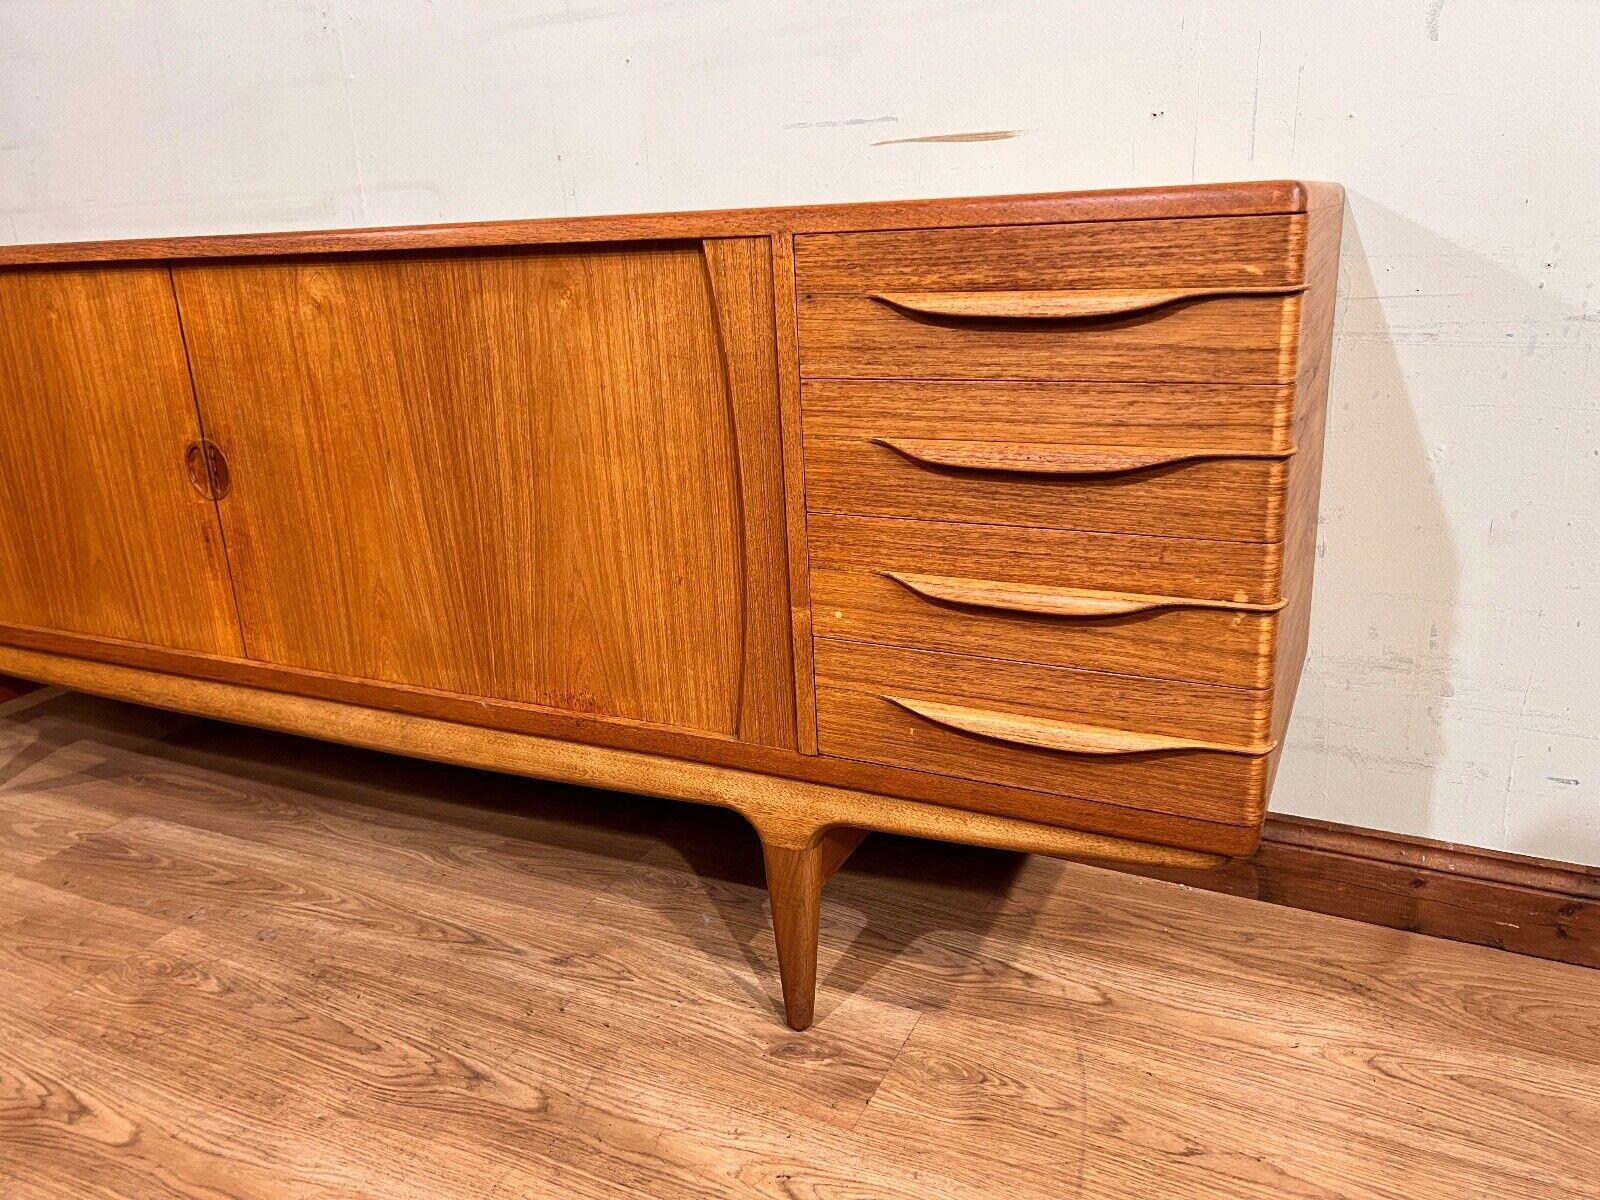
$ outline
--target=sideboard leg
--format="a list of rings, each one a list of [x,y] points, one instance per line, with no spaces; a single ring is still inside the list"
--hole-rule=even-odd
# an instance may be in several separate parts
[[[824,831],[808,845],[795,847],[762,839],[764,857],[787,1021],[794,1030],[806,1030],[813,1021],[822,887],[866,835],[864,830],[838,828]]]

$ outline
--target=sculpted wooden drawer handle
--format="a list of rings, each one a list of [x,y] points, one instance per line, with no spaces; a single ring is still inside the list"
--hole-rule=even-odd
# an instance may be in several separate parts
[[[873,441],[919,464],[971,470],[1046,475],[1089,475],[1131,472],[1151,467],[1208,459],[1282,459],[1293,455],[1293,450],[1269,451],[1190,448],[1095,447],[1050,443],[1032,443],[931,439],[877,438]]]
[[[883,574],[914,593],[930,599],[985,608],[1053,616],[1086,618],[1116,616],[1170,608],[1222,609],[1266,614],[1280,610],[1287,602],[1256,603],[1154,595],[1109,592],[888,571]]]
[[[1138,313],[1185,301],[1231,296],[1292,295],[1306,290],[1303,284],[1288,285],[1181,288],[1127,290],[887,292],[870,294],[870,298],[906,312],[955,318],[1023,320],[1069,320]]]
[[[1253,756],[1268,754],[1274,747],[1274,741],[1253,745],[1229,744],[1095,726],[1072,724],[1053,720],[885,695],[888,701],[931,722],[954,730],[1006,742],[1068,753],[1111,756],[1166,751],[1207,751]]]

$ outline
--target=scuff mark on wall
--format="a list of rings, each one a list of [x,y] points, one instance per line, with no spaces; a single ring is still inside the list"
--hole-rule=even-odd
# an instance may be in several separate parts
[[[1019,130],[994,130],[919,136],[885,140],[872,143],[876,146],[922,143],[955,143],[986,142],[1006,140],[1019,136],[1023,131]]]
[[[1440,19],[1445,0],[1432,0],[1426,15],[1426,27],[1429,40],[1435,42],[1439,41],[1440,31]]]
[[[852,127],[899,122],[897,117],[891,114],[877,117],[788,123],[782,127],[786,130],[798,130]]]

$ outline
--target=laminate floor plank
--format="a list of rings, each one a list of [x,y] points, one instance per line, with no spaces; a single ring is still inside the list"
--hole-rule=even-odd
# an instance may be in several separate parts
[[[12,875],[0,877],[0,994],[8,1005],[41,1009],[85,983],[93,975],[121,964],[129,955],[146,949],[177,928],[173,924],[122,908],[102,904]]]
[[[587,986],[574,989],[568,1012],[579,1019],[575,1037],[589,1041],[591,1031],[617,1021],[629,1029],[627,1057],[632,1072],[648,1074],[656,1088],[694,1098],[717,1093],[734,1099],[726,1107],[758,1116],[789,1114],[848,1128],[858,1119],[915,1024],[918,1014],[900,1005],[861,994],[839,998],[825,1026],[795,1034],[784,1021],[766,894],[759,881],[760,851],[751,833],[737,842],[745,864],[755,863],[758,880],[717,878],[672,867],[641,865],[613,886],[586,915],[593,929],[608,931],[607,944],[584,964],[592,974]],[[597,1080],[596,1089],[629,1085],[629,1068]],[[823,962],[845,941],[833,938],[825,947]]]
[[[1229,1200],[1557,1200],[1600,1198],[1600,973],[1051,860],[873,836],[829,884],[823,907],[817,1026],[798,1035],[783,1024],[758,844],[743,822],[725,812],[484,775],[57,694],[0,713],[0,1197],[117,1200],[427,1200],[762,1197],[778,1200],[968,1200],[1093,1197]]]

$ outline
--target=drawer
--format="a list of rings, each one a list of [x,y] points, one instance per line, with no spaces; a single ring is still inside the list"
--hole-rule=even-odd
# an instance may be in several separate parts
[[[1262,817],[1272,744],[1266,734],[1269,700],[1265,692],[1213,688],[939,654],[816,640],[818,739],[823,754],[1215,821],[1252,824]]]
[[[1306,220],[1301,214],[1248,217],[1094,222],[801,235],[794,240],[797,285],[800,292],[871,292],[884,289],[943,290],[1067,289],[1279,285],[1301,283]]]
[[[1123,532],[1151,535],[1250,541],[1281,540],[1286,473],[1286,456],[1212,456],[1209,452],[1182,448],[1108,447],[985,439],[878,437],[810,437],[805,441],[806,501],[813,511]]]
[[[830,380],[806,380],[802,392],[806,437],[875,437],[925,439],[953,439],[1207,449],[1215,451],[1281,452],[1292,449],[1292,389],[1280,386],[1195,384],[1039,383],[994,381]]]
[[[813,628],[818,636],[909,648],[916,648],[1242,688],[1265,688],[1271,684],[1277,612],[1202,606],[1174,597],[1133,597],[905,573],[897,575],[860,568],[819,568],[810,575]]]
[[[819,638],[815,646],[816,674],[819,685],[917,700],[941,701],[984,710],[1022,714],[1078,726],[1109,729],[1129,734],[1196,742],[1205,748],[1264,754],[1271,749],[1271,697],[1268,690],[1231,688],[973,656],[914,650]]]
[[[981,524],[813,513],[806,520],[812,568],[861,569],[1066,589],[1269,605],[1278,604],[1283,543],[1218,541]]]
[[[802,376],[852,378],[1185,381],[1285,383],[1293,380],[1301,296],[1273,291],[1254,294],[1161,292],[882,292],[868,295],[803,294],[799,303],[799,359]]]

